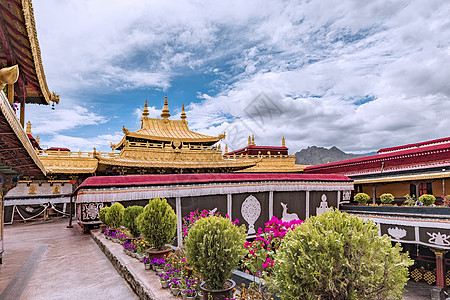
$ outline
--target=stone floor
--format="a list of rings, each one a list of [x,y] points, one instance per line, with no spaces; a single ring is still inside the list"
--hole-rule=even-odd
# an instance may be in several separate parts
[[[25,300],[56,299],[60,300],[73,299],[105,299],[109,300],[138,299],[125,280],[120,277],[112,265],[88,234],[83,234],[78,226],[66,229],[67,219],[43,222],[39,221],[22,224],[8,225],[4,227],[4,244],[3,265],[0,265],[0,300]]]
[[[92,239],[90,235],[81,233],[80,227],[66,228],[67,219],[42,222],[9,225],[5,227],[5,252],[3,256],[3,265],[0,265],[0,300],[79,299],[103,299],[107,300],[138,299],[125,280],[121,278],[109,260]],[[143,266],[134,259],[123,254],[120,245],[108,241],[104,243],[132,273],[157,299],[168,299],[172,298],[167,290],[162,290],[158,285],[157,279],[153,272],[143,270]],[[405,300],[421,300],[430,299],[430,293],[431,287],[425,284],[409,282],[403,295]]]

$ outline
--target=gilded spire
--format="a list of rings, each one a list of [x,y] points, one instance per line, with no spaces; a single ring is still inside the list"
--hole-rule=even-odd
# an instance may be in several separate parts
[[[35,139],[38,144],[39,144],[40,138],[38,134]]]
[[[164,106],[162,111],[161,116],[164,119],[168,119],[170,116],[169,110],[168,107],[167,95],[165,98]]]
[[[248,139],[248,146],[251,146],[252,145],[251,136],[249,136]]]
[[[26,134],[32,135],[31,128],[31,123],[29,120],[26,124]]]
[[[184,104],[182,104],[182,112],[180,118],[183,120],[181,121],[185,121],[186,117],[185,108],[184,109]]]
[[[225,146],[225,154],[228,153],[228,148],[226,143]]]
[[[149,114],[148,109],[147,103],[147,99],[146,98],[145,103],[144,109],[142,115],[144,118],[147,118]]]
[[[286,147],[285,144],[285,139],[283,136],[282,141],[282,147]]]
[[[256,145],[255,142],[255,138],[253,134],[251,140],[251,145],[255,146]]]

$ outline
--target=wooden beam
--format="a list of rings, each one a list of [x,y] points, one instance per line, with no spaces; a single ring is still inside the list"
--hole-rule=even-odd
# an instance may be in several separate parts
[[[5,24],[3,14],[0,18],[0,38],[3,48],[4,49],[7,62],[7,65],[11,65],[15,64],[16,61],[13,53],[11,43],[6,33],[7,31]]]

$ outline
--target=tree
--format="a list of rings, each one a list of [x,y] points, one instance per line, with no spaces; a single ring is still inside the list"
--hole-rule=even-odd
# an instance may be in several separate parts
[[[408,279],[408,267],[413,263],[406,253],[402,253],[399,243],[392,247],[390,239],[387,235],[379,236],[377,226],[374,222],[365,220],[336,210],[332,210],[326,213],[313,217],[287,234],[278,250],[274,266],[274,272],[269,278],[274,288],[288,299],[402,299],[401,294]]]

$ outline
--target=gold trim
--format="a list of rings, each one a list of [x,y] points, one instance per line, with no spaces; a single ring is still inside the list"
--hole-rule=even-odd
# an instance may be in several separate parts
[[[46,80],[41,57],[41,53],[37,36],[36,26],[35,25],[34,12],[31,0],[22,0],[22,4],[24,16],[25,25],[27,32],[34,63],[36,73],[41,91],[47,104],[50,104],[50,100],[54,102],[59,103],[59,96],[54,93],[50,93]]]

